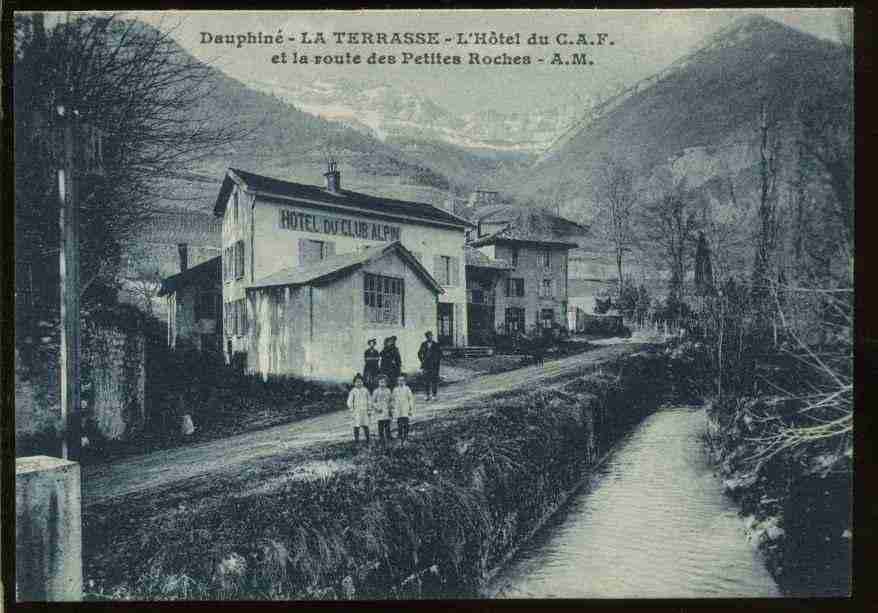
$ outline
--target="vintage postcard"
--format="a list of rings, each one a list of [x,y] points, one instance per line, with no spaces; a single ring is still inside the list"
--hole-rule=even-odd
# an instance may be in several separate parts
[[[15,241],[15,577],[5,591],[15,601],[548,599],[691,598],[850,596],[851,589],[853,434],[853,10],[800,8],[761,10],[590,10],[14,12],[13,58]]]

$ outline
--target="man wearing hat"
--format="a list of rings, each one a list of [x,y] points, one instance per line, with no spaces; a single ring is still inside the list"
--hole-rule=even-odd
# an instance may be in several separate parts
[[[434,341],[430,330],[425,333],[425,340],[421,345],[418,352],[418,357],[421,363],[426,379],[426,400],[437,399],[438,393],[439,372],[441,357],[441,349],[438,342]]]
[[[377,378],[380,372],[379,368],[380,358],[380,354],[375,348],[378,339],[372,338],[367,341],[368,347],[364,353],[364,362],[363,377],[365,386],[371,394],[377,386]]]

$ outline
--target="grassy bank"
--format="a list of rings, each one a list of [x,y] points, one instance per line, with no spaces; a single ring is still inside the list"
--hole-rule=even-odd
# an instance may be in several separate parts
[[[848,407],[839,406],[843,394],[821,394],[822,373],[781,355],[763,357],[753,385],[736,387],[720,396],[709,391],[707,445],[722,476],[725,490],[737,503],[746,522],[749,538],[763,555],[766,564],[784,595],[799,597],[850,595],[851,586],[852,502],[853,449],[851,436],[827,436],[821,428],[845,416]],[[670,368],[678,393],[693,395],[710,388],[703,343],[685,342],[670,351]],[[794,395],[783,390],[798,390]]]
[[[413,598],[475,595],[492,570],[514,551],[557,507],[586,474],[590,465],[622,435],[658,405],[665,390],[665,358],[661,353],[639,353],[551,389],[502,395],[454,411],[445,418],[415,423],[409,443],[356,448],[350,443],[329,446],[310,468],[254,491],[216,498],[209,504],[162,516],[162,525],[146,526],[138,543],[119,544],[108,530],[105,537],[88,540],[86,554],[86,585],[93,597],[152,599],[176,598],[229,599]]]
[[[850,594],[852,529],[851,516],[852,450],[830,446],[818,451],[812,447],[800,447],[764,457],[759,453],[764,449],[765,426],[756,416],[769,412],[775,415],[796,412],[795,404],[778,397],[760,397],[716,402],[709,406],[709,442],[714,461],[723,475],[725,489],[739,505],[747,524],[749,537],[762,553],[768,567],[784,594],[797,597],[826,596],[846,596]]]

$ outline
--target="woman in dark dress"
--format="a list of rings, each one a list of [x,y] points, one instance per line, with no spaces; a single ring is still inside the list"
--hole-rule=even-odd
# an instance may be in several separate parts
[[[397,379],[401,371],[401,356],[398,349],[395,344],[396,336],[392,336],[385,339],[383,348],[380,354],[381,361],[380,366],[380,372],[387,377],[388,387],[395,387]]]
[[[373,338],[368,340],[368,347],[364,353],[364,367],[363,372],[364,384],[371,394],[377,386],[377,379],[380,373],[380,354],[375,348],[377,340]]]

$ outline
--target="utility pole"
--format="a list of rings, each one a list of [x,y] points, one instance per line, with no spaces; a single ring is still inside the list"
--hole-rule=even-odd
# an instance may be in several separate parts
[[[55,119],[62,133],[62,149],[57,173],[60,204],[60,306],[62,332],[61,337],[60,373],[61,377],[61,418],[64,431],[62,443],[62,458],[79,462],[81,447],[80,367],[80,305],[78,209],[76,197],[74,158],[74,132],[79,112],[59,104],[55,109]]]

